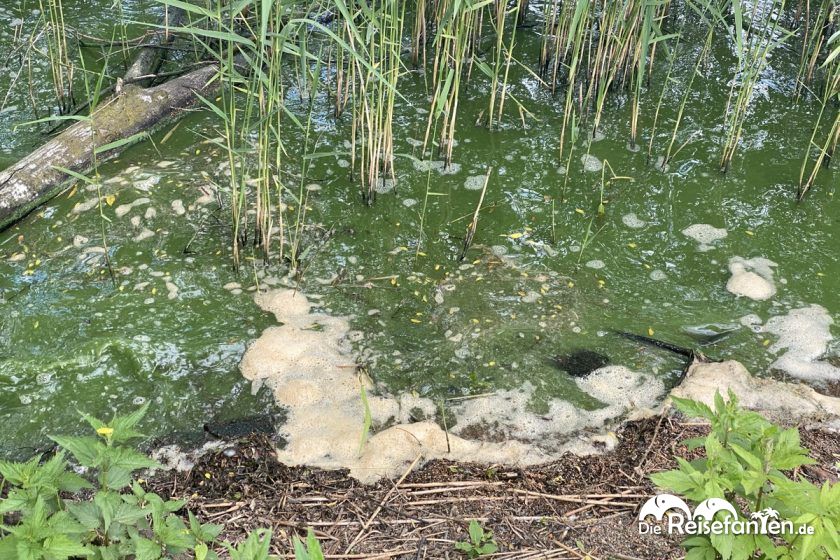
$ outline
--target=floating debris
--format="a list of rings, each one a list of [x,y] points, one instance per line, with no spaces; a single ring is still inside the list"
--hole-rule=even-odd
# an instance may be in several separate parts
[[[585,263],[585,266],[592,269],[599,270],[604,268],[605,264],[602,260],[594,259]]]
[[[186,209],[182,200],[181,199],[177,199],[172,201],[171,206],[172,210],[174,211],[177,216],[181,216],[186,213]]]
[[[790,310],[786,315],[770,317],[762,331],[778,336],[778,340],[768,348],[771,353],[785,352],[771,364],[771,368],[781,371],[796,378],[814,382],[835,381],[840,380],[840,368],[827,361],[822,361],[827,352],[829,344],[833,339],[830,330],[833,320],[826,309],[817,305]]]
[[[585,171],[590,172],[600,172],[603,168],[603,162],[598,158],[590,154],[584,154],[581,158],[582,163]]]
[[[127,214],[134,208],[143,205],[148,204],[152,201],[146,197],[142,197],[137,199],[130,203],[121,205],[117,207],[115,211],[115,214],[119,219]]]
[[[736,256],[729,260],[729,269],[732,275],[725,286],[730,293],[758,301],[766,300],[772,298],[776,292],[776,287],[773,281],[773,269],[778,264],[765,258],[759,257],[748,259]]]
[[[633,229],[639,229],[644,228],[647,224],[647,222],[641,219],[634,213],[629,213],[622,216],[622,223],[627,227]]]
[[[469,177],[465,180],[464,187],[467,190],[482,190],[487,179],[486,175],[474,175]]]
[[[699,243],[699,250],[703,252],[711,250],[714,243],[727,237],[728,233],[725,228],[717,228],[708,224],[693,224],[682,230],[683,235],[688,237]]]

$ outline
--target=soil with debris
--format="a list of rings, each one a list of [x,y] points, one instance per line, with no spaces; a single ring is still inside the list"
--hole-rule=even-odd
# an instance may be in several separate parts
[[[619,444],[611,453],[585,457],[567,455],[552,463],[528,469],[433,461],[395,481],[383,481],[373,486],[363,486],[344,472],[285,466],[276,461],[271,438],[259,434],[231,443],[228,448],[203,456],[190,472],[163,472],[148,481],[149,489],[167,497],[187,499],[187,507],[204,521],[224,524],[223,539],[241,541],[250,529],[265,527],[273,529],[272,553],[291,559],[291,538],[312,528],[321,542],[327,558],[363,559],[447,559],[466,558],[455,549],[455,542],[467,540],[468,521],[477,519],[486,530],[492,531],[499,550],[491,559],[671,559],[683,557],[679,536],[639,535],[636,518],[639,506],[656,491],[647,475],[675,467],[674,457],[695,458],[680,442],[707,434],[708,426],[671,415],[626,424],[617,430]],[[837,462],[840,458],[840,434],[800,427],[802,443],[818,462],[797,473],[817,483],[838,480]]]

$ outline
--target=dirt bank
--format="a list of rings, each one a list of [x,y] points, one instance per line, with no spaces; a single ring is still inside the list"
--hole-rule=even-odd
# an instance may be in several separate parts
[[[468,521],[475,518],[494,533],[501,552],[493,558],[564,558],[675,559],[683,555],[676,538],[638,535],[635,513],[644,498],[656,492],[647,477],[650,473],[675,467],[674,456],[693,457],[679,442],[706,433],[705,425],[677,416],[661,416],[626,424],[617,430],[618,445],[613,452],[585,457],[568,454],[553,462],[535,467],[516,468],[434,461],[406,475],[402,481],[385,480],[368,487],[350,477],[347,470],[329,471],[303,467],[289,467],[277,462],[273,444],[266,436],[253,436],[200,458],[190,472],[165,471],[148,482],[150,487],[163,495],[188,499],[188,507],[205,520],[226,525],[222,537],[238,541],[253,527],[271,527],[274,531],[273,552],[289,557],[291,536],[312,526],[322,543],[328,558],[373,558],[418,559],[461,558],[453,543],[466,538]],[[798,474],[814,481],[837,480],[836,462],[840,459],[840,434],[802,425],[802,441],[819,464],[804,467]]]

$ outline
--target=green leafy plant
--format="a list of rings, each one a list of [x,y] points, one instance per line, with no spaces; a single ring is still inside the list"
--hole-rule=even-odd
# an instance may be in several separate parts
[[[135,476],[139,470],[161,466],[126,444],[143,436],[135,428],[148,410],[145,405],[127,416],[117,416],[107,423],[89,415],[82,414],[97,435],[87,436],[51,437],[63,449],[47,461],[39,455],[24,463],[0,462],[0,473],[9,489],[6,497],[0,501],[0,557],[4,560],[65,560],[70,558],[153,560],[176,558],[191,553],[196,560],[218,560],[218,555],[211,549],[222,529],[221,525],[203,524],[189,511],[187,523],[175,513],[183,509],[184,501],[165,500],[156,494],[145,490]],[[270,532],[256,531],[237,547],[222,542],[233,560],[267,560]],[[80,472],[86,472],[90,481],[74,472],[67,460],[67,451],[75,459]]]
[[[784,473],[814,462],[801,444],[797,428],[784,429],[771,423],[759,414],[740,409],[736,395],[730,391],[728,402],[719,393],[715,395],[714,410],[704,403],[672,397],[676,407],[687,416],[706,418],[711,424],[710,433],[704,438],[693,438],[684,443],[691,449],[704,448],[706,456],[691,462],[678,458],[679,469],[654,474],[650,477],[656,485],[698,503],[710,498],[724,498],[732,504],[745,504],[747,512],[760,512],[770,507],[778,513],[778,519],[790,521],[795,530],[775,537],[759,534],[728,534],[696,535],[686,539],[683,544],[687,551],[686,560],[743,560],[750,558],[793,560],[840,558],[840,484],[824,483],[821,487],[801,478],[790,478]],[[802,526],[811,526],[812,534],[801,532]]]
[[[476,521],[474,520],[470,522],[468,530],[470,539],[469,541],[460,541],[455,544],[455,548],[463,553],[470,558],[477,558],[481,556],[493,554],[498,550],[492,531],[486,530]]]
[[[293,541],[295,560],[324,560],[324,555],[320,545],[312,529],[309,529],[305,545],[299,537],[295,536]]]

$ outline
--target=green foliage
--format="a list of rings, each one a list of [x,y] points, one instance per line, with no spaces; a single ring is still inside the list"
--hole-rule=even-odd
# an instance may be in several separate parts
[[[316,538],[313,531],[309,528],[305,545],[298,537],[294,537],[294,548],[295,560],[324,560],[324,556],[320,544]]]
[[[498,550],[492,531],[486,530],[476,521],[471,521],[468,529],[470,540],[457,542],[454,547],[463,553],[469,558],[477,558],[481,556],[493,554]]]
[[[682,495],[696,503],[714,497],[725,499],[733,504],[746,504],[747,512],[759,512],[767,508],[777,510],[780,521],[789,519],[793,524],[795,533],[782,535],[777,539],[764,535],[699,535],[688,538],[682,544],[687,550],[687,560],[743,560],[750,558],[793,560],[840,558],[840,484],[825,483],[819,487],[804,479],[792,479],[783,473],[814,462],[808,455],[808,450],[801,446],[797,428],[783,429],[771,423],[758,414],[739,409],[736,395],[730,391],[728,402],[716,393],[714,411],[704,403],[673,397],[676,407],[687,416],[706,418],[712,424],[708,437],[688,440],[684,443],[691,449],[704,448],[705,457],[691,462],[678,458],[679,469],[654,474],[650,477],[657,486]],[[813,527],[813,535],[798,534],[802,525]]]
[[[140,469],[155,468],[158,464],[125,444],[143,436],[134,429],[146,412],[145,406],[126,416],[117,416],[107,423],[88,415],[82,415],[97,435],[78,437],[51,437],[64,449],[45,462],[40,455],[24,463],[0,462],[0,474],[9,488],[7,496],[0,501],[0,557],[4,560],[64,560],[72,558],[89,558],[93,560],[158,560],[179,557],[190,553],[197,560],[219,560],[211,547],[216,544],[227,548],[233,560],[267,560],[271,532],[261,531],[253,533],[237,547],[215,541],[223,526],[200,523],[192,513],[188,513],[188,525],[177,513],[185,504],[179,500],[166,500],[147,490],[133,477]],[[93,484],[72,470],[67,460],[66,452],[70,453],[78,464],[93,480]],[[83,496],[78,493],[85,488],[90,491]]]

